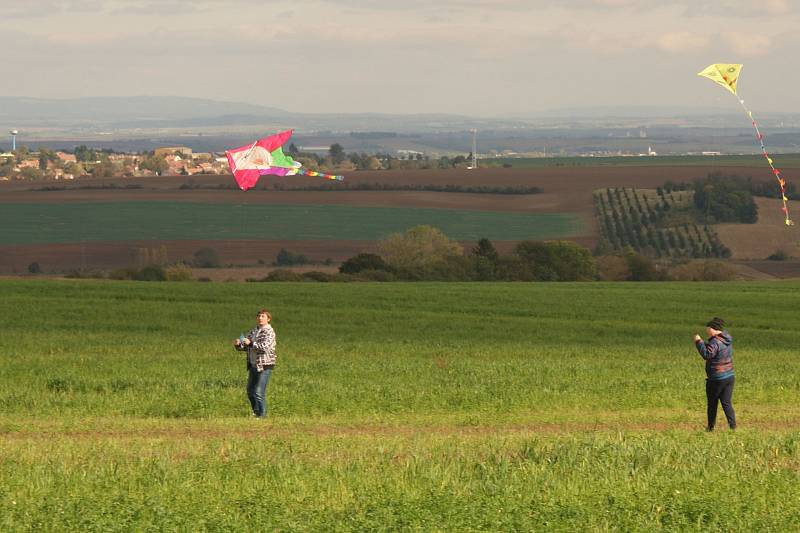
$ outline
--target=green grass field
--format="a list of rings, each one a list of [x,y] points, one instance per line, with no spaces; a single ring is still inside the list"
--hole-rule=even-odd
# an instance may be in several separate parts
[[[522,283],[236,284],[0,280],[0,357],[0,529],[10,531],[214,531],[225,530],[330,531],[401,530],[466,531],[668,530],[789,531],[800,522],[800,364],[797,354],[799,283],[526,284]],[[690,338],[714,314],[727,318],[736,342],[736,405],[740,430],[705,433],[704,373]],[[278,363],[268,393],[271,418],[260,422],[247,417],[243,355],[232,351],[231,340],[252,325],[257,308],[270,308],[278,336]]]
[[[402,232],[416,225],[427,224],[441,229],[453,240],[477,240],[484,237],[495,240],[553,239],[572,235],[580,231],[582,222],[575,215],[547,213],[521,213],[443,209],[358,207],[337,205],[251,205],[190,203],[182,202],[118,202],[112,203],[28,204],[0,204],[0,245],[133,240],[216,240],[239,239],[312,240],[378,240],[392,233]]]
[[[532,168],[562,166],[640,166],[644,167],[661,166],[709,166],[732,167],[751,167],[762,168],[766,163],[763,156],[759,154],[752,155],[688,156],[690,155],[646,157],[558,157],[536,158],[501,158],[480,160],[479,164],[495,165],[510,164],[515,168]],[[800,154],[774,154],[775,165],[782,169],[795,168],[800,168]]]

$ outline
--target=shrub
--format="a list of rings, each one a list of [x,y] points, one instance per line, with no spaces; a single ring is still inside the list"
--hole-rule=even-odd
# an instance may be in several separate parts
[[[735,279],[736,275],[736,271],[728,265],[719,261],[694,261],[673,268],[670,273],[672,278],[679,281],[729,281]]]
[[[336,275],[328,273],[319,271],[310,271],[302,274],[303,278],[308,280],[322,282],[327,282],[336,281]]]
[[[777,249],[774,253],[767,257],[768,260],[775,261],[784,261],[790,258],[786,251],[782,249]]]
[[[471,261],[467,258],[462,256],[453,256],[444,258],[440,261],[427,265],[423,270],[422,279],[433,281],[466,281],[473,278],[471,265]]]
[[[304,277],[300,274],[290,270],[286,269],[275,269],[268,274],[262,281],[289,281],[291,282],[304,281]]]
[[[38,262],[33,262],[28,265],[28,272],[32,274],[40,274],[41,272],[41,268]]]
[[[289,251],[285,249],[281,249],[278,253],[276,257],[275,266],[284,266],[303,265],[309,263],[309,261],[307,257],[301,254],[296,254]]]
[[[382,256],[387,264],[396,269],[412,270],[429,266],[453,256],[463,256],[463,249],[459,243],[452,241],[438,229],[428,225],[421,225],[411,228],[404,233],[393,234],[382,240],[379,245]]]
[[[360,271],[356,278],[365,281],[369,281],[386,282],[398,280],[394,273],[386,270],[380,270],[366,269]]]
[[[582,281],[593,280],[596,275],[596,267],[595,262],[589,250],[570,241],[549,241],[545,242],[531,241],[523,241],[516,246],[514,253],[526,262],[535,279],[542,281]]]
[[[192,272],[190,267],[182,263],[181,263],[170,266],[166,268],[166,276],[168,281],[188,281],[192,279]]]
[[[534,277],[527,262],[520,257],[515,255],[501,256],[498,260],[495,271],[496,279],[504,281],[532,281]]]
[[[599,280],[604,281],[624,281],[630,279],[631,273],[628,261],[624,258],[619,256],[602,256],[596,258],[597,271]]]
[[[499,255],[496,249],[489,239],[483,238],[478,241],[476,245],[471,251],[472,255],[485,258],[491,262],[496,263],[499,257]]]
[[[148,265],[140,270],[134,275],[133,279],[139,281],[167,281],[167,275],[165,271],[161,266],[155,265]]]
[[[134,268],[123,268],[119,269],[115,269],[108,274],[109,279],[116,280],[132,280],[138,272],[138,270]]]
[[[476,255],[471,258],[473,262],[472,268],[474,272],[474,279],[478,281],[491,281],[496,279],[497,260],[493,261],[485,257]]]
[[[205,247],[195,251],[194,256],[193,265],[200,268],[215,268],[220,266],[220,261],[217,253],[213,248]]]
[[[664,281],[668,279],[667,274],[659,270],[655,263],[647,257],[634,252],[629,252],[626,258],[630,272],[629,281]]]
[[[380,255],[369,253],[361,253],[346,260],[339,268],[339,273],[353,274],[358,273],[364,270],[378,270],[389,271],[389,267]]]

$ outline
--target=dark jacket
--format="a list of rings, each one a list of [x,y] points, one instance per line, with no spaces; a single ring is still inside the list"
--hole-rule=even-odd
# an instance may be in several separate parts
[[[705,366],[706,372],[708,379],[716,381],[730,378],[734,376],[732,338],[726,330],[718,335],[710,338],[705,342],[701,340],[696,342],[696,347],[701,357],[706,361]]]

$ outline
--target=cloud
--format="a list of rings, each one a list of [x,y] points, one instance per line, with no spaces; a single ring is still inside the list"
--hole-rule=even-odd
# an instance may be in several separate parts
[[[763,56],[768,54],[773,46],[773,42],[769,36],[758,34],[737,33],[725,35],[724,39],[736,54],[747,57]]]
[[[673,53],[696,52],[708,46],[711,41],[710,37],[706,35],[698,35],[684,30],[679,32],[670,32],[664,33],[656,37],[653,42],[654,46],[659,49],[666,52]]]
[[[34,18],[38,19],[49,18],[56,16],[62,16],[66,14],[78,14],[95,13],[103,10],[104,1],[98,0],[27,0],[29,1],[8,2],[2,8],[2,17],[5,19],[17,19]]]
[[[694,2],[684,2],[687,16],[709,16],[746,19],[770,17],[782,15],[789,15],[797,12],[797,8],[788,0],[698,0]]]
[[[188,14],[208,12],[213,8],[203,2],[191,2],[183,0],[165,0],[157,2],[127,2],[109,3],[109,12],[113,15],[129,15],[147,17],[151,17],[155,15],[163,15],[184,16]]]

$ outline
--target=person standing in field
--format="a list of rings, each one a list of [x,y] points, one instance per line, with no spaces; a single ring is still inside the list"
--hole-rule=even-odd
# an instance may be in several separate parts
[[[705,360],[707,407],[707,431],[713,431],[715,426],[718,402],[721,404],[729,426],[732,431],[737,427],[732,400],[734,385],[733,351],[731,335],[725,329],[725,324],[723,318],[715,317],[706,324],[706,331],[709,337],[705,342],[697,333],[694,337],[695,345],[701,357]]]
[[[244,335],[234,341],[234,346],[237,351],[245,351],[247,355],[247,365],[248,377],[246,389],[248,397],[254,417],[261,418],[265,417],[267,412],[266,389],[275,365],[276,357],[276,335],[271,325],[272,315],[265,309],[260,309],[257,314],[257,326]]]

